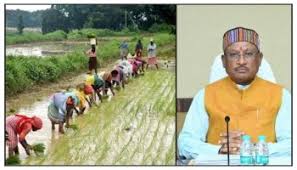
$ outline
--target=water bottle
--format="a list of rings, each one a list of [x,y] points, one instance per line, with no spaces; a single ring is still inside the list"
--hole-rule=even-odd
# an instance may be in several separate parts
[[[266,137],[264,136],[258,136],[258,142],[256,146],[256,164],[259,165],[267,165],[269,162],[269,151],[268,146],[265,140],[266,140]]]
[[[242,138],[242,143],[240,149],[240,164],[243,165],[253,165],[253,145],[250,140],[250,136],[248,135],[243,135]]]

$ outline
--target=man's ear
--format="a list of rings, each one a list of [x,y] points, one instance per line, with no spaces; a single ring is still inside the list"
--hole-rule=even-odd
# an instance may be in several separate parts
[[[259,54],[259,65],[260,67],[263,57],[263,53],[261,51]]]
[[[226,58],[223,53],[221,56],[222,63],[224,68],[226,68],[226,60],[225,62]]]

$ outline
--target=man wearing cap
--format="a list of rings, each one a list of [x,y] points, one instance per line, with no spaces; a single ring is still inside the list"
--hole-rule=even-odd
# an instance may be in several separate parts
[[[229,128],[229,148],[230,154],[239,154],[242,134],[246,134],[250,136],[253,143],[257,142],[257,137],[261,135],[265,135],[267,140],[270,154],[281,152],[291,153],[291,96],[289,92],[281,86],[258,77],[256,75],[262,60],[263,55],[260,49],[259,37],[256,31],[241,27],[237,27],[226,32],[223,37],[223,50],[224,54],[221,57],[223,64],[228,76],[208,85],[195,96],[186,117],[184,125],[178,140],[179,155],[188,159],[193,159],[200,155],[221,154],[227,154],[227,149],[226,126],[225,119],[226,115],[230,117]]]
[[[15,115],[8,116],[6,119],[6,131],[8,134],[8,139],[6,142],[7,146],[8,144],[9,153],[9,157],[13,156],[15,154],[19,154],[18,146],[18,142],[20,142],[22,146],[23,146],[25,150],[27,155],[30,155],[30,151],[31,147],[27,142],[25,138],[30,131],[36,131],[40,129],[41,129],[43,124],[41,119],[40,118],[35,116],[31,117],[28,117],[24,115],[19,114],[15,114]]]

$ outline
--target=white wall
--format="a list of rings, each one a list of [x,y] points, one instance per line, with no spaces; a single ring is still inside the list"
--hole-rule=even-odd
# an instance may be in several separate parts
[[[261,49],[265,57],[271,65],[274,74],[278,83],[282,85],[289,90],[291,90],[291,5],[178,5],[177,8],[177,98],[191,98],[202,88],[208,83],[210,67],[211,66],[215,56],[222,52],[222,36],[228,29],[239,26],[253,29],[257,31],[260,37]]]

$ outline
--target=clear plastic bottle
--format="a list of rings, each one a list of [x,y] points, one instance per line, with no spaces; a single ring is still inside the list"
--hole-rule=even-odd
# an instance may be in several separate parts
[[[267,165],[269,162],[269,151],[268,146],[266,142],[266,137],[264,136],[258,136],[258,142],[256,146],[256,164],[259,165]]]
[[[242,143],[240,149],[240,164],[243,165],[253,165],[253,145],[250,140],[250,136],[249,135],[245,135],[243,136],[242,137]]]

